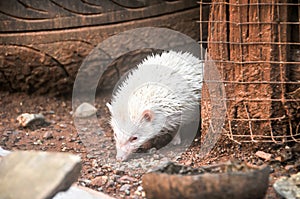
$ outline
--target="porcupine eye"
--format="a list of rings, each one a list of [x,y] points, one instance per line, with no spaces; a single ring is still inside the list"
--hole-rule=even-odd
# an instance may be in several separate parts
[[[137,137],[135,136],[133,136],[128,139],[130,140],[128,141],[133,142],[137,140]]]

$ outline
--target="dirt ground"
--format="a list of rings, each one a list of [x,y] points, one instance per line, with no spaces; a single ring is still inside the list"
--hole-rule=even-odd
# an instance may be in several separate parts
[[[102,163],[104,159],[111,159],[114,149],[114,143],[111,130],[107,122],[109,117],[105,104],[110,98],[110,93],[103,93],[96,98],[96,106],[99,123],[104,129],[102,136],[108,143],[100,147],[100,151],[94,150],[98,156],[87,153],[87,149],[81,140],[74,125],[72,114],[72,96],[54,97],[35,95],[30,96],[24,93],[11,93],[2,91],[0,94],[0,146],[5,149],[10,150],[36,150],[66,152],[80,155],[82,159],[82,170],[80,178],[78,180],[78,184],[106,193],[117,198],[146,198],[141,188],[141,184],[142,172],[133,172],[132,170],[120,169],[116,169],[107,164]],[[252,165],[261,165],[265,164],[270,165],[271,169],[269,189],[265,198],[270,199],[281,198],[273,191],[272,184],[281,176],[288,176],[298,172],[300,167],[300,143],[290,143],[282,145],[278,145],[262,143],[237,144],[223,137],[206,158],[200,160],[197,155],[200,148],[199,139],[195,139],[192,145],[177,161],[182,164],[197,167],[203,165],[210,165],[229,160],[237,160]],[[20,127],[16,120],[17,116],[25,112],[32,113],[43,113],[49,124],[40,126],[33,126],[29,128]],[[254,154],[260,150],[272,155],[271,160],[265,160],[258,157]]]

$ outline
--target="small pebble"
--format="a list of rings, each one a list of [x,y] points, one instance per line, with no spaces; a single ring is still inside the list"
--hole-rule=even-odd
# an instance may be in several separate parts
[[[60,124],[59,126],[63,128],[66,128],[68,126],[64,124]]]
[[[107,187],[113,187],[115,184],[115,182],[111,179],[110,179],[107,184]]]
[[[134,193],[134,195],[140,196],[141,195],[141,191],[140,193],[137,189]]]
[[[80,185],[84,187],[86,187],[86,184],[83,182],[79,182]]]
[[[41,124],[45,122],[45,119],[43,115],[41,114],[34,114],[24,113],[22,114],[17,117],[17,121],[19,122],[20,126],[21,126],[25,127],[31,125],[29,124],[35,121],[39,121]]]
[[[47,114],[55,114],[55,111],[51,110],[47,112],[49,113]]]
[[[126,189],[125,192],[126,195],[130,195],[130,190]]]
[[[93,179],[92,179],[90,184],[94,186],[100,186],[98,187],[105,185],[107,183],[108,179],[108,177],[106,176],[99,176],[97,177]]]
[[[130,184],[125,184],[121,186],[119,190],[122,191],[130,190],[131,186]]]
[[[133,186],[139,186],[139,183],[137,182],[132,183]]]
[[[102,192],[103,190],[103,188],[102,187],[98,187],[97,190],[97,191]]]
[[[93,159],[97,157],[96,156],[91,154],[87,154],[87,158],[89,159]]]
[[[125,172],[125,168],[126,167],[122,166],[116,170],[116,174],[119,175],[123,175]]]
[[[116,181],[120,178],[120,175],[113,175],[112,178],[115,182]]]
[[[53,138],[53,133],[50,131],[48,131],[44,133],[43,138],[47,140]]]
[[[42,145],[42,141],[40,140],[35,141],[33,144],[36,145]]]
[[[63,147],[61,151],[63,152],[67,151],[67,147]]]
[[[131,177],[127,175],[122,176],[121,179],[120,177],[118,181],[121,183],[133,182],[137,182],[138,180],[138,179]]]
[[[160,158],[160,156],[158,154],[154,154],[153,156],[154,160],[159,160]]]
[[[138,186],[137,189],[137,191],[141,192],[142,190],[143,192],[143,187],[142,186]]]
[[[66,107],[67,106],[65,102],[63,101],[61,105],[63,106],[61,107]]]
[[[296,167],[293,165],[287,165],[283,168],[285,168],[286,171],[287,169],[287,171],[292,169]]]
[[[65,139],[65,137],[64,136],[60,136],[58,139],[59,141]]]
[[[96,159],[93,159],[92,164],[93,168],[97,168],[99,165]]]
[[[89,185],[91,182],[91,180],[87,179],[81,179],[78,181],[85,183],[87,185]]]

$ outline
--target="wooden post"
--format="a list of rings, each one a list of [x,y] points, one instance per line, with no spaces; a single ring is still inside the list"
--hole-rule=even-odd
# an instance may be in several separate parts
[[[257,0],[229,0],[225,1],[213,0],[210,13],[208,33],[208,50],[209,56],[213,59],[222,76],[222,80],[225,86],[226,94],[227,117],[225,124],[224,133],[228,135],[230,139],[238,142],[259,141],[266,141],[281,142],[283,137],[286,133],[288,120],[285,97],[286,67],[288,48],[287,44],[289,35],[286,23],[288,19],[287,5],[277,5],[278,3],[270,0],[262,2]],[[202,126],[204,133],[209,129],[210,117],[210,111],[213,111],[210,102],[207,89],[204,89],[202,103]],[[287,3],[287,0],[279,2],[281,3]]]

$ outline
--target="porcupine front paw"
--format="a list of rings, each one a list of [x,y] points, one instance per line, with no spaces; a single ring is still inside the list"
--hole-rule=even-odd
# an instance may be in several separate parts
[[[181,144],[181,140],[180,133],[177,133],[173,138],[171,142],[173,145],[180,145]]]

